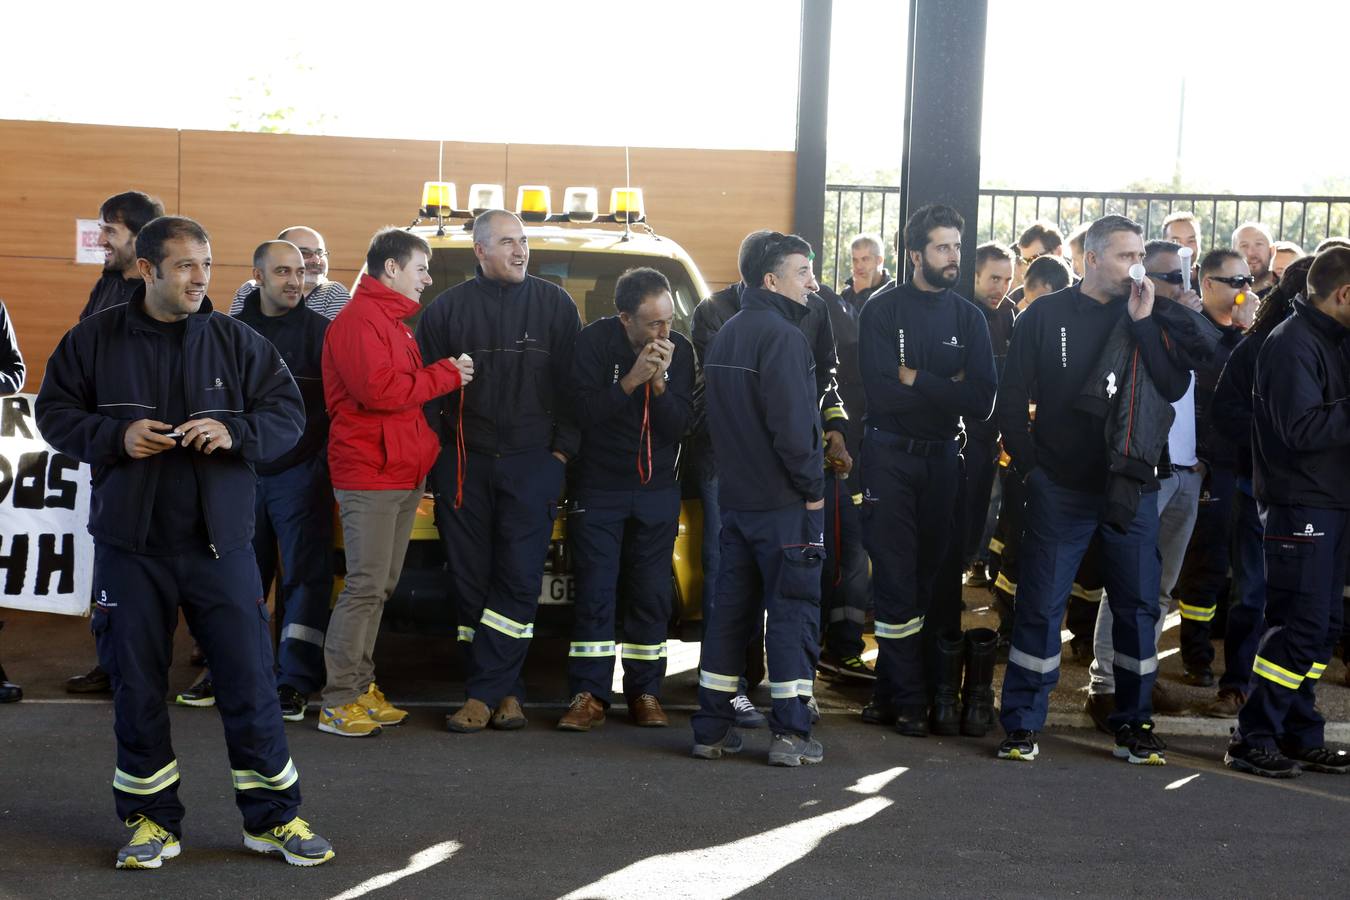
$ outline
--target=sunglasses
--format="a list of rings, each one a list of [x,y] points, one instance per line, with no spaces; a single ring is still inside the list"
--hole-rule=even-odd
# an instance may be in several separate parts
[[[1184,283],[1184,278],[1182,270],[1176,270],[1165,272],[1153,272],[1147,273],[1149,278],[1164,282],[1173,285],[1180,285]]]
[[[1207,276],[1210,280],[1226,284],[1234,288],[1239,288],[1253,285],[1255,281],[1254,277],[1250,275],[1239,275],[1226,277],[1220,276]]]

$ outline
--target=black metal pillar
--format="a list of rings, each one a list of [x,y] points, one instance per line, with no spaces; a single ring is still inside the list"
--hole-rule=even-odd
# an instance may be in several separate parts
[[[806,239],[816,252],[815,268],[818,276],[821,272],[824,226],[830,49],[832,0],[802,0],[796,153],[794,231]]]
[[[916,209],[930,203],[942,203],[956,208],[965,218],[966,227],[963,233],[962,278],[956,289],[966,297],[972,297],[979,198],[982,103],[988,0],[910,0],[909,45],[909,78],[905,90],[905,146],[901,167],[901,210],[905,219]]]

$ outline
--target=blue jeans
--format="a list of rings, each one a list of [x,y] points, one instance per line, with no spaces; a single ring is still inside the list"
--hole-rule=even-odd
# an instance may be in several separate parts
[[[1016,588],[1012,645],[1002,693],[1000,722],[1007,732],[1023,729],[1038,732],[1045,726],[1049,695],[1058,680],[1062,646],[1060,627],[1076,572],[1094,534],[1101,536],[1106,596],[1114,615],[1112,637],[1116,708],[1109,721],[1113,729],[1151,719],[1151,692],[1157,669],[1156,638],[1161,578],[1158,507],[1153,495],[1144,495],[1125,534],[1101,523],[1103,496],[1058,486],[1039,468],[1028,477],[1025,528],[1020,553],[1020,577]]]

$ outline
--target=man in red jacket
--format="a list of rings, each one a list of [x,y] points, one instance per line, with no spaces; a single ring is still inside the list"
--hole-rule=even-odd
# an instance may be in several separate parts
[[[375,683],[372,655],[384,605],[397,584],[425,479],[439,452],[439,442],[423,415],[423,405],[472,381],[474,364],[466,355],[425,366],[411,330],[402,322],[418,311],[420,294],[433,282],[428,272],[431,247],[413,233],[390,227],[375,233],[367,254],[367,265],[349,303],[328,328],[322,359],[325,399],[331,419],[328,454],[332,482],[340,510],[346,556],[346,580],[331,617],[324,648],[327,675],[318,727],[323,732],[360,738],[379,734],[382,725],[400,725],[408,713],[391,706]]]

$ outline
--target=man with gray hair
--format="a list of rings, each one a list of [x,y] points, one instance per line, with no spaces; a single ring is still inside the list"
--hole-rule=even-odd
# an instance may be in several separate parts
[[[1141,227],[1123,216],[1111,215],[1096,221],[1085,236],[1085,276],[1081,282],[1038,299],[1018,318],[997,399],[996,416],[1015,472],[1024,480],[1027,498],[1009,663],[1002,694],[1001,722],[1008,735],[997,751],[1000,759],[1031,760],[1038,754],[1037,733],[1045,724],[1050,693],[1058,678],[1062,646],[1060,626],[1076,570],[1094,535],[1101,537],[1106,589],[1114,616],[1113,638],[1116,709],[1109,722],[1116,734],[1115,755],[1137,764],[1163,765],[1165,747],[1153,732],[1150,692],[1158,670],[1154,636],[1161,576],[1157,548],[1159,524],[1157,502],[1141,502],[1123,531],[1103,520],[1108,479],[1108,452],[1104,428],[1087,426],[1076,406],[1121,318],[1128,316],[1128,328],[1145,370],[1161,397],[1170,403],[1182,398],[1190,383],[1190,372],[1171,353],[1153,313],[1155,291],[1151,279],[1133,282],[1129,270],[1145,258]],[[1136,422],[1140,429],[1163,430],[1167,421]],[[1031,428],[1029,405],[1036,404],[1035,429]]]
[[[351,299],[346,287],[338,282],[328,280],[329,256],[323,236],[315,230],[306,226],[298,225],[282,229],[275,240],[292,243],[300,250],[304,263],[304,283],[302,289],[302,299],[306,307],[320,314],[331,321]],[[236,292],[229,311],[230,316],[237,316],[243,310],[246,298],[258,285],[256,277],[244,283]]]
[[[466,656],[466,704],[446,721],[449,731],[474,733],[489,725],[502,731],[524,727],[521,672],[529,646],[540,592],[542,565],[548,549],[567,462],[577,454],[581,440],[566,391],[580,321],[574,300],[560,287],[528,274],[529,243],[520,218],[505,210],[489,210],[473,222],[474,252],[478,263],[475,277],[442,293],[426,309],[417,327],[417,340],[427,362],[466,355],[474,361],[477,380],[472,389],[450,402],[433,402],[426,410],[444,446],[432,473],[437,523],[447,556],[451,594],[457,609],[459,642]]]
[[[894,280],[884,267],[884,245],[878,236],[864,232],[855,237],[850,244],[851,276],[845,283],[845,289],[840,296],[852,308],[855,318],[868,299],[879,290],[892,284]]]

